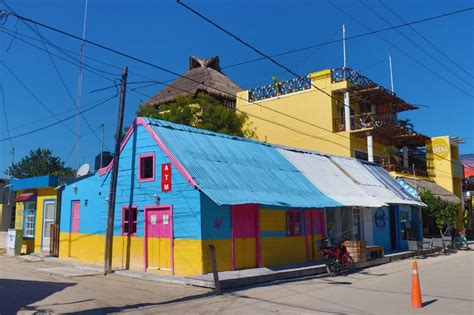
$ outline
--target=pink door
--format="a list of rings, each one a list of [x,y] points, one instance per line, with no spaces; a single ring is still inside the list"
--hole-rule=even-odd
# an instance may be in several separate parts
[[[315,260],[321,258],[319,250],[319,241],[323,239],[325,234],[324,221],[324,213],[322,209],[317,209],[315,210],[305,210],[305,225],[307,248],[307,256],[309,260]]]
[[[258,264],[258,257],[259,253],[258,244],[258,206],[253,204],[247,204],[245,205],[235,205],[231,207],[232,237],[232,257],[233,269],[255,268]]]
[[[74,233],[79,233],[80,231],[80,201],[74,201],[72,202],[71,219],[71,232]]]
[[[165,207],[145,208],[146,215],[145,246],[145,266],[147,271],[151,271],[155,270],[162,271],[166,273],[172,272],[173,250],[172,227],[172,211],[170,206]]]

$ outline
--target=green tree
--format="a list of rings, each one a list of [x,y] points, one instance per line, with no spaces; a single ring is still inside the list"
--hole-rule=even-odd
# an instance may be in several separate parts
[[[445,235],[442,230],[454,225],[456,221],[457,212],[457,208],[456,204],[449,202],[443,201],[440,197],[434,196],[430,190],[424,190],[420,195],[421,199],[428,207],[428,212],[434,217],[436,226],[439,230],[441,235]]]
[[[38,149],[30,151],[29,155],[22,158],[20,162],[14,164],[5,170],[5,174],[18,179],[47,175],[68,176],[74,176],[75,172],[72,168],[64,166],[65,162],[61,160],[61,158],[53,155],[51,150],[39,148]]]
[[[411,119],[400,119],[397,121],[398,125],[399,125],[407,129],[412,130],[414,129],[414,125]]]
[[[252,138],[256,138],[255,129],[250,126],[244,127],[249,117],[246,115],[225,107],[216,99],[206,93],[199,93],[195,96],[178,96],[175,102],[162,105],[158,108],[150,106],[141,105],[136,114],[140,117],[149,117],[186,125],[198,128],[235,136],[239,136]]]

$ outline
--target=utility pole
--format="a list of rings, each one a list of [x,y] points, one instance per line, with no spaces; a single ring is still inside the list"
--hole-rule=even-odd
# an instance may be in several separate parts
[[[100,125],[101,131],[100,140],[101,144],[100,159],[100,167],[98,168],[102,168],[103,166],[103,150],[104,132],[104,124],[102,124]]]
[[[127,66],[125,66],[122,74],[119,110],[118,115],[117,130],[116,134],[117,136],[115,146],[112,169],[112,173],[110,185],[110,189],[108,205],[108,213],[104,261],[104,274],[106,275],[112,271],[112,258],[113,240],[114,218],[115,207],[116,191],[118,172],[121,140],[122,136],[123,122],[126,89],[128,70]]]

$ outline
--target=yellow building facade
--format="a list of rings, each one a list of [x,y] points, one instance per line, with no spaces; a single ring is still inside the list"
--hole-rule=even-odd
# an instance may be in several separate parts
[[[417,109],[417,107],[407,103],[390,91],[353,70],[346,69],[324,70],[312,73],[307,76],[239,92],[237,96],[236,109],[248,115],[248,127],[254,129],[259,140],[274,144],[307,149],[332,154],[368,160],[383,165],[394,177],[405,176],[432,180],[441,186],[452,192],[462,200],[461,181],[463,177],[461,163],[459,159],[459,141],[448,136],[430,138],[414,131],[410,122],[398,121],[398,113],[405,111]],[[461,228],[462,222],[461,204],[456,228]]]

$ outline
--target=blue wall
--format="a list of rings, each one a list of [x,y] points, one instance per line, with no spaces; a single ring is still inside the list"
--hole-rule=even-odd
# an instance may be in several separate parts
[[[372,208],[373,224],[373,234],[374,244],[381,246],[384,246],[384,251],[390,253],[391,249],[390,228],[389,213],[388,207],[383,207],[381,208]]]
[[[227,205],[218,206],[210,199],[205,195],[201,193],[202,229],[202,239],[206,240],[215,239],[231,239],[231,207]]]
[[[122,206],[138,206],[137,236],[144,236],[144,207],[155,205],[153,194],[157,194],[160,198],[160,205],[173,205],[173,217],[174,237],[184,239],[201,239],[200,193],[189,184],[173,165],[172,170],[172,192],[161,193],[161,164],[170,163],[170,161],[157,145],[143,126],[138,126],[126,144],[121,154],[120,159],[117,187],[114,227],[114,235],[121,235]],[[105,199],[108,198],[111,172],[101,177],[97,173],[91,176],[67,185],[63,193],[61,212],[61,232],[70,232],[71,212],[71,204],[73,200],[81,200],[80,233],[95,234],[105,234],[107,214],[107,203]],[[138,182],[138,156],[145,153],[155,153],[155,180],[150,182]],[[77,186],[77,193],[73,192],[73,186]],[[87,198],[88,205],[84,206]]]

